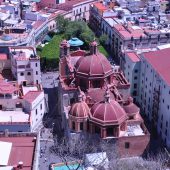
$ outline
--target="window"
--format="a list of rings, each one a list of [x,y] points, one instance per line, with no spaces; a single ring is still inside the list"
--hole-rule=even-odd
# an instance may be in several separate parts
[[[82,132],[83,128],[83,122],[80,122],[80,129]]]
[[[135,76],[134,79],[137,80],[137,76]]]
[[[168,121],[166,121],[166,127],[168,127]]]
[[[22,72],[21,71],[20,76],[24,76],[24,73]]]
[[[165,131],[165,135],[167,136],[167,128]]]
[[[70,100],[70,104],[76,103],[75,102],[75,98],[71,98]]]
[[[30,76],[31,74],[31,72],[28,72],[27,75]]]
[[[162,101],[164,104],[164,99]]]
[[[36,68],[38,65],[36,62],[35,64]]]
[[[37,108],[36,110],[36,116],[38,113]]]
[[[36,80],[36,84],[38,84],[38,80]]]
[[[42,111],[42,105],[41,103],[40,108]]]
[[[137,96],[137,91],[134,90],[133,92],[133,96]]]
[[[134,72],[137,73],[138,73],[138,70],[136,68]]]
[[[130,148],[130,143],[129,142],[125,142],[125,148],[128,149]]]
[[[38,71],[36,71],[36,75],[38,75]]]
[[[35,120],[38,121],[38,119]]]
[[[72,129],[75,130],[75,122],[72,122]]]
[[[137,88],[137,84],[135,82],[134,87],[135,88]]]
[[[167,105],[167,109],[169,110],[169,105]]]

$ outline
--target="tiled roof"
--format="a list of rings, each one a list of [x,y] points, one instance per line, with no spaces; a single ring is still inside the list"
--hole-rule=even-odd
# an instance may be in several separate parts
[[[12,148],[9,159],[8,164],[8,166],[13,166],[18,164],[18,162],[22,161],[23,163],[23,170],[28,170],[32,169],[34,155],[34,151],[35,147],[34,137],[0,137],[0,141],[7,142],[13,143],[12,144]]]
[[[99,10],[104,11],[108,9],[107,7],[102,4],[104,3],[97,2],[93,4],[95,5],[94,6]]]
[[[3,53],[0,53],[0,60],[7,60],[7,54]]]
[[[129,59],[133,62],[139,62],[140,60],[137,54],[133,52],[128,52],[127,51],[126,56],[130,58]]]
[[[0,84],[0,94],[11,94],[18,90],[18,88],[16,87],[11,83],[3,81],[1,81]]]
[[[27,102],[31,103],[40,95],[42,91],[29,91],[28,94],[27,92],[25,96],[23,96],[23,100],[24,98]]]
[[[149,63],[151,64],[154,69],[163,79],[169,86],[170,84],[170,73],[169,75],[170,71],[170,48],[166,48],[168,49],[158,50],[160,51],[155,51],[144,53],[144,57],[148,62]]]

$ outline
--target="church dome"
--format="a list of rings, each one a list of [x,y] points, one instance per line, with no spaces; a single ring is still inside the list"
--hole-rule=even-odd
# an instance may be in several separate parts
[[[91,42],[91,54],[86,56],[82,56],[77,62],[75,66],[76,70],[76,74],[77,76],[86,77],[97,77],[102,78],[106,77],[112,73],[112,68],[110,63],[105,56],[101,54],[101,53],[97,51],[97,45],[94,41],[92,44]]]
[[[92,121],[103,125],[116,125],[120,124],[126,120],[127,118],[127,116],[124,110],[120,105],[119,103],[114,100],[110,100],[110,95],[109,97],[105,96],[106,98],[106,100],[99,103],[94,104],[92,108],[91,107],[91,112],[90,117]],[[109,96],[109,93],[108,94]]]
[[[105,102],[101,102],[94,105],[91,109],[91,114],[90,116],[92,120],[93,121],[100,124],[111,125],[120,124],[125,121],[127,117],[126,118],[126,114],[125,112],[117,102],[113,100],[111,100],[110,103]]]
[[[79,118],[87,118],[90,112],[90,110],[87,104],[83,101],[77,103],[74,103],[72,106],[69,114],[72,116]]]
[[[85,101],[84,97],[85,95],[80,89],[80,87],[78,87],[79,94],[78,97],[78,102],[73,104],[71,107],[69,114],[74,117],[79,118],[87,118],[89,116],[90,110],[88,106]]]

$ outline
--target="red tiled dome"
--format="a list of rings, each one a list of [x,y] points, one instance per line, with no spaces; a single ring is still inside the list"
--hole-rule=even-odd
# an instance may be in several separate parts
[[[91,55],[83,57],[85,56],[82,56],[77,62],[75,68],[76,68],[76,72],[77,76],[90,77],[105,77],[111,74],[112,73],[112,69],[111,65],[105,56],[104,57],[101,53],[97,52],[98,53]]]
[[[119,103],[114,100],[109,101],[111,102],[101,102],[96,104],[91,108],[91,112],[90,117],[92,121],[97,123],[107,125],[111,125],[120,124],[126,120],[127,116],[125,112],[121,106],[120,107]]]
[[[75,117],[80,118],[87,118],[90,112],[90,110],[87,104],[83,101],[76,103],[72,105],[71,109],[69,114]]]

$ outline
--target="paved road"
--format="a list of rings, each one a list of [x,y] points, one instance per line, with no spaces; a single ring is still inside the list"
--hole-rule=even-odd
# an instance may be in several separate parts
[[[54,145],[53,136],[51,132],[51,129],[47,129],[46,128],[42,129],[42,130],[40,142],[41,149],[40,147],[40,149],[41,151],[39,159],[39,170],[48,170],[51,163],[57,163],[61,162],[60,158],[53,153],[51,153],[50,148]]]
[[[60,158],[55,155],[55,154],[50,152],[50,147],[54,145],[53,137],[53,133],[52,133],[54,129],[59,131],[60,129],[61,118],[58,113],[58,107],[57,103],[58,97],[57,98],[58,82],[58,72],[49,72],[47,73],[42,73],[42,86],[43,86],[46,97],[46,102],[47,100],[49,110],[48,114],[44,116],[44,120],[43,122],[45,127],[42,129],[41,134],[40,144],[41,150],[39,161],[39,170],[48,170],[51,163],[57,163],[61,162]]]

